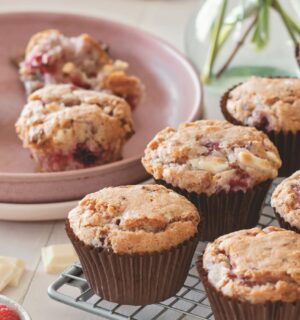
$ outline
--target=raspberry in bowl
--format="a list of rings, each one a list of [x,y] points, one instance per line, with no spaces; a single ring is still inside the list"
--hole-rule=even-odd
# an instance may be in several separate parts
[[[29,314],[25,311],[23,307],[16,302],[9,298],[3,295],[0,295],[0,319],[3,320],[31,320]]]
[[[50,29],[40,32],[32,36],[27,46],[24,59],[20,64],[20,77],[24,85],[28,95],[38,89],[42,88],[46,85],[51,84],[69,83],[84,89],[89,89],[99,91],[106,91],[112,93],[125,99],[133,109],[138,105],[142,95],[142,85],[140,79],[127,73],[128,63],[120,60],[113,60],[108,53],[108,47],[94,39],[86,33],[76,37],[67,37],[59,31]]]
[[[253,227],[257,224],[261,207],[263,203],[271,182],[277,175],[281,162],[276,148],[264,133],[254,128],[233,125],[226,121],[208,120],[180,124],[179,129],[167,128],[158,133],[146,148],[142,162],[147,172],[151,174],[157,182],[175,190],[186,197],[197,206],[203,222],[200,232],[201,239],[207,241],[212,240],[223,234],[241,229]]]
[[[16,123],[16,130],[19,137],[23,142],[23,147],[30,150],[32,158],[36,161],[39,170],[47,172],[80,169],[108,163],[122,159],[122,150],[125,143],[134,133],[132,117],[130,107],[124,99],[106,93],[88,90],[83,90],[68,84],[61,85],[49,85],[35,92],[28,97],[28,101]]]

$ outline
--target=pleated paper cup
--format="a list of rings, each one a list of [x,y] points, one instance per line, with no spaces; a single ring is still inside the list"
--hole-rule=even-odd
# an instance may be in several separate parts
[[[273,208],[276,218],[281,228],[282,228],[296,232],[300,234],[300,230],[296,227],[291,225],[289,222],[285,221],[283,217]]]
[[[199,226],[199,230],[200,240],[205,241],[212,241],[220,236],[235,231],[255,227],[259,221],[261,209],[264,203],[265,198],[270,187],[272,181],[268,180],[257,185],[245,192],[241,191],[235,192],[220,192],[209,196],[204,193],[197,194],[171,185],[162,180],[156,180],[156,182],[165,186],[184,196],[189,200],[197,207],[200,217],[201,224]]]
[[[83,269],[84,274],[91,288],[97,295],[106,300],[117,303],[129,305],[144,305],[157,303],[173,296],[180,290],[183,285],[188,274],[191,262],[199,240],[197,235],[181,244],[168,250],[154,253],[136,254],[117,254],[109,250],[101,248],[96,248],[85,244],[76,237],[71,228],[67,219],[66,222],[66,231],[77,253]]]
[[[285,177],[289,176],[296,171],[300,169],[300,131],[295,132],[289,131],[278,131],[280,132],[273,131],[269,131],[258,128],[257,129],[264,132],[274,144],[277,148],[279,152],[282,162],[282,166],[279,171],[279,176]],[[241,83],[231,88],[226,92],[225,92],[221,98],[220,103],[221,110],[225,119],[229,122],[235,125],[247,126],[240,121],[235,118],[228,111],[227,106],[227,102],[229,98],[230,92],[241,84]]]

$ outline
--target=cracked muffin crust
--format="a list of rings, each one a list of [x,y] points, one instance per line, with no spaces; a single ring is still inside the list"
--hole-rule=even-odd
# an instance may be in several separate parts
[[[300,79],[292,78],[267,78],[253,77],[247,81],[230,90],[226,104],[226,108],[230,115],[245,125],[253,126],[265,131],[289,131],[296,132],[300,130]]]
[[[159,252],[172,248],[195,236],[197,232],[197,226],[199,222],[199,216],[197,210],[188,200],[174,192],[162,186],[156,185],[133,185],[131,186],[113,187],[105,188],[95,193],[87,195],[68,215],[68,222],[74,234],[83,242],[88,245],[110,249],[115,253],[121,254],[128,253],[136,253]]]
[[[208,280],[211,285],[226,296],[253,303],[263,303],[269,301],[277,301],[292,302],[300,299],[300,235],[294,232],[276,227],[268,227],[264,229],[256,228],[239,231],[225,235],[208,244],[203,257],[203,266],[208,274]]]
[[[146,170],[157,180],[162,180],[176,187],[187,190],[188,192],[205,193],[209,195],[223,191],[245,191],[262,182],[276,177],[278,169],[281,165],[277,149],[264,133],[253,128],[233,125],[225,121],[209,120],[201,120],[196,122],[180,124],[178,130],[167,128],[158,133],[146,148],[142,162]]]
[[[277,186],[272,195],[271,201],[271,205],[284,221],[288,222],[291,226],[295,227],[300,230],[300,170],[284,180]]]
[[[67,37],[57,30],[50,29],[36,34],[31,38],[27,46],[24,60],[20,64],[20,77],[23,82],[28,95],[48,84],[70,83],[84,89],[90,89],[100,91],[104,90],[124,98],[133,108],[137,106],[141,98],[142,92],[142,85],[140,80],[136,76],[127,75],[128,63],[118,60],[113,60],[109,55],[105,46],[97,41],[87,34],[83,34],[77,37]]]
[[[115,96],[100,92],[79,89],[68,84],[50,85],[35,92],[29,96],[28,101],[16,123],[16,130],[19,137],[23,142],[23,146],[31,151],[32,156],[39,165],[41,171],[59,171],[77,169],[103,164],[121,159],[123,145],[133,134],[133,123],[130,108],[126,101]]]

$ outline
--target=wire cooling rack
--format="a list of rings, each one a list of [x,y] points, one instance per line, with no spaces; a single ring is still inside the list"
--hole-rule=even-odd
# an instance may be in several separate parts
[[[76,263],[66,269],[54,283],[48,288],[48,294],[52,299],[103,317],[112,320],[186,320],[199,320],[214,319],[204,288],[198,276],[195,264],[195,258],[202,253],[205,247],[206,243],[200,242],[198,246],[187,278],[184,285],[181,289],[174,297],[155,305],[139,306],[127,306],[109,302],[94,294],[83,275],[81,265]],[[271,194],[276,185],[280,183],[281,179],[277,179],[273,183],[272,187],[267,195],[265,204],[262,210],[259,225],[263,227],[271,225],[278,225],[273,213],[270,203]]]

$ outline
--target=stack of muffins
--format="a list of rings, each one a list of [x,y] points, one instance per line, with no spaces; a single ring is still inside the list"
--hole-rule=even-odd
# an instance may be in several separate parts
[[[118,160],[122,157],[122,150],[125,143],[134,133],[133,126],[132,111],[138,105],[142,95],[142,84],[138,78],[127,74],[128,65],[125,61],[114,60],[109,56],[107,47],[85,34],[75,37],[68,37],[56,30],[47,30],[34,35],[28,43],[24,60],[20,64],[20,77],[29,96],[26,104],[16,124],[16,130],[19,137],[23,142],[23,147],[29,149],[32,157],[37,164],[39,171],[59,171],[79,169],[107,163]]]
[[[67,233],[77,252],[85,274],[93,290],[102,297],[114,302],[137,305],[154,303],[168,298],[175,294],[184,283],[198,240],[211,241],[197,263],[199,274],[206,289],[216,320],[245,320],[262,319],[267,320],[300,319],[300,171],[283,181],[273,193],[272,203],[281,227],[268,227],[264,229],[256,227],[265,198],[273,179],[277,178],[279,169],[286,173],[299,167],[297,148],[300,118],[289,110],[290,106],[300,111],[300,80],[290,79],[266,79],[254,78],[230,91],[222,98],[221,105],[227,119],[232,121],[203,120],[181,124],[177,129],[167,128],[159,132],[147,146],[142,161],[146,171],[155,179],[157,185],[109,187],[87,196],[69,214],[66,224]],[[283,156],[282,152],[290,147],[289,154]],[[296,161],[291,155],[297,149]],[[233,121],[233,114],[239,120]]]

